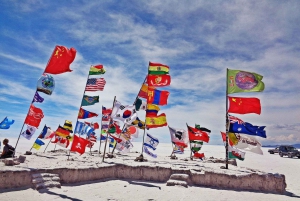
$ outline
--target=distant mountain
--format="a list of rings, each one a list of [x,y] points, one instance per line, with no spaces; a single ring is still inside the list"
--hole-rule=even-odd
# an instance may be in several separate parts
[[[300,148],[300,144],[280,144],[283,145],[291,145],[298,149]],[[276,147],[281,145],[264,145],[261,147]]]

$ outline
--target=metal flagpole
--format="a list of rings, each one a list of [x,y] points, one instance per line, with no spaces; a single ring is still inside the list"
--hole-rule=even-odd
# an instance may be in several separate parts
[[[43,153],[45,153],[46,150],[51,141],[55,135],[49,140],[49,141]]]
[[[228,128],[229,124],[228,115],[227,110],[228,112],[228,69],[227,67],[226,74],[226,147],[225,145],[226,149],[226,167],[224,168],[228,169]]]
[[[106,140],[104,150],[102,161],[103,163],[104,161],[104,160],[106,149],[108,137],[108,131],[106,134]],[[114,98],[112,110],[113,111],[115,103],[116,97],[116,95]],[[110,126],[111,116],[110,114],[109,122],[109,126]]]
[[[190,149],[191,153],[190,151],[190,159],[193,160],[192,153],[192,149],[190,140],[189,138]],[[186,123],[188,131],[189,133],[189,127],[187,123]]]

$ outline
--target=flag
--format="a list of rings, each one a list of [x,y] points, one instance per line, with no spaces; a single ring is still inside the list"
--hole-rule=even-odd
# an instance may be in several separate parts
[[[156,88],[154,87],[148,86],[148,85],[144,83],[141,88],[138,94],[138,98],[139,97],[147,99],[148,97],[148,90],[153,90]]]
[[[39,150],[42,145],[46,145],[45,144],[42,140],[38,139],[36,139],[32,147],[33,148],[37,150]]]
[[[111,116],[114,120],[115,119],[119,120],[125,123],[126,124],[131,124],[137,117],[137,113],[134,105],[127,105],[125,106],[120,103],[121,102],[115,101],[114,107]]]
[[[97,142],[97,137],[95,133],[93,131],[88,137],[88,139],[92,142]]]
[[[143,130],[145,129],[145,122],[140,120],[138,117],[132,122],[132,126],[133,125]]]
[[[199,159],[203,160],[201,159],[205,157],[204,153],[202,153],[194,152],[193,155],[194,158],[201,158]]]
[[[106,140],[106,136],[105,136],[101,134],[100,137],[100,141],[105,141]]]
[[[9,129],[11,125],[16,121],[14,120],[10,120],[6,117],[5,117],[0,124],[0,129]]]
[[[142,110],[146,110],[147,104],[146,102],[138,98],[137,98],[134,104],[135,106],[136,111]]]
[[[82,101],[81,106],[87,106],[94,105],[94,104],[99,102],[99,96],[90,96],[84,95]]]
[[[68,147],[70,142],[69,139],[65,138],[55,135],[55,137],[54,141],[51,141],[51,143],[55,143],[60,146],[64,148],[67,148]]]
[[[119,134],[123,131],[120,129],[120,126],[114,122],[112,123],[110,123],[109,127],[107,132],[112,134],[115,133]]]
[[[200,127],[200,125],[196,124],[195,123],[195,128],[201,131],[208,132],[206,133],[211,133],[211,130],[208,129],[204,127]]]
[[[167,122],[165,113],[163,113],[157,116],[146,116],[146,123],[145,121],[146,126],[148,129],[151,128],[155,128],[160,127],[167,126]]]
[[[159,87],[169,86],[171,82],[171,78],[170,75],[148,75],[147,78],[147,82],[148,86]]]
[[[90,135],[93,131],[94,133],[94,129],[90,126],[85,123],[77,121],[74,133],[81,135],[85,135],[83,134]]]
[[[73,133],[73,131],[72,122],[67,120],[65,120],[65,122],[63,128],[69,131],[71,132],[69,133]]]
[[[191,140],[190,143],[191,148],[192,152],[197,152],[201,150],[203,143],[203,141],[201,141]]]
[[[174,128],[169,126],[170,136],[171,134],[171,140],[172,142],[177,144],[178,143],[183,143],[186,147],[188,142],[188,137],[187,132],[183,129]]]
[[[255,137],[245,134],[231,133],[230,132],[228,133],[230,145],[235,147],[236,148],[262,155],[263,155],[263,151],[261,149],[262,145],[261,144]]]
[[[151,104],[147,104],[146,115],[147,116],[157,116],[157,114],[160,109],[158,105]]]
[[[154,158],[157,158],[157,155],[149,151],[147,147],[145,146],[143,146],[144,152],[150,156]]]
[[[187,125],[188,129],[189,139],[190,141],[194,140],[198,140],[203,141],[208,143],[209,141],[209,136],[206,132],[198,130],[198,129],[188,126]]]
[[[59,126],[55,132],[56,135],[61,137],[64,138],[68,138],[66,137],[70,136],[70,131],[66,130],[66,129],[59,125]]]
[[[165,105],[167,105],[167,103],[168,97],[170,93],[167,91],[162,91],[155,89],[149,89],[148,91],[147,104]]]
[[[232,70],[228,69],[227,84],[227,90],[228,94],[242,92],[260,92],[264,90],[264,83],[260,80],[264,77],[256,73],[238,70]]]
[[[43,111],[39,108],[35,107],[32,103],[29,110],[29,111],[27,115],[24,123],[35,127],[38,128],[39,124],[40,124],[41,120],[44,116]]]
[[[84,119],[93,117],[98,116],[98,114],[91,112],[88,111],[83,109],[84,108],[80,108],[78,116],[78,119]]]
[[[36,92],[33,99],[32,103],[35,102],[37,102],[42,103],[44,100],[45,99],[41,97],[37,91]]]
[[[105,74],[106,70],[104,69],[103,65],[94,65],[96,66],[91,66],[89,71],[89,75],[98,75]]]
[[[244,121],[234,116],[230,115],[228,115],[228,120],[229,118],[230,123],[234,123],[238,122],[238,124],[243,124],[244,122]]]
[[[85,124],[89,125],[91,127],[95,130],[100,128],[98,123],[97,122],[93,123],[94,122],[88,123],[90,122],[85,122]]]
[[[122,139],[113,135],[109,133],[109,134],[116,142],[117,143],[118,143],[122,142]]]
[[[116,145],[116,149],[121,152],[123,153],[127,153],[129,152],[132,147],[133,149],[133,144],[131,143],[130,138],[126,138],[128,137],[123,134],[122,135],[121,133],[120,138],[122,141],[117,143]]]
[[[21,133],[22,136],[29,140],[30,140],[33,135],[35,132],[37,128],[33,126],[29,125],[27,125],[27,129]]]
[[[135,138],[138,138],[139,133],[139,129],[137,127],[133,126],[129,126],[127,127],[123,130],[123,134],[124,133],[131,136]]]
[[[104,120],[105,121],[109,121],[111,116],[112,110],[112,108],[108,108],[107,110],[107,108],[102,106],[102,124]]]
[[[169,74],[169,66],[162,64],[158,63],[154,63],[150,62],[149,61],[148,74],[153,75],[162,75]]]
[[[37,91],[39,91],[44,93],[48,95],[51,95],[55,87],[55,82],[53,77],[52,76],[45,73],[43,73],[41,77],[39,79],[37,83]]]
[[[83,138],[79,137],[76,135],[74,135],[74,139],[72,144],[71,147],[70,151],[78,152],[81,156],[85,151],[85,149],[87,145],[89,142],[89,141]]]
[[[228,146],[228,155],[229,159],[238,159],[243,161],[245,158],[245,152],[243,152],[240,150],[234,147]]]
[[[257,136],[261,137],[266,138],[266,131],[264,130],[265,126],[255,126],[247,122],[242,123],[244,124],[240,124],[237,122],[235,123],[230,123],[229,130],[229,132],[237,133],[241,133],[251,135]]]
[[[117,142],[116,141],[113,137],[109,137],[109,147],[114,148]]]
[[[159,144],[159,140],[156,138],[147,133],[147,136],[144,143],[144,146],[146,146],[154,150],[156,150],[156,146]]]
[[[56,46],[50,59],[45,69],[45,73],[55,74],[59,74],[67,72],[71,72],[70,65],[74,60],[76,55],[76,49],[72,48],[69,49],[63,46]]]
[[[251,98],[233,97],[229,97],[228,95],[229,103],[229,107],[228,112],[230,113],[245,114],[252,113],[261,114],[261,107],[260,100],[257,98]]]
[[[41,133],[38,137],[38,138],[43,139],[51,139],[55,134],[55,132],[50,129],[50,128],[45,125]]]
[[[178,154],[183,154],[184,152],[184,147],[182,146],[180,146],[176,144],[174,144],[173,151],[173,153]]]
[[[85,91],[103,91],[105,86],[106,82],[104,78],[92,78],[88,79],[86,86]]]

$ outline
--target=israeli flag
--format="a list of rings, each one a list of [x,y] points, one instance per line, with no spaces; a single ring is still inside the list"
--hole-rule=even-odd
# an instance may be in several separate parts
[[[144,145],[154,150],[156,150],[156,146],[159,144],[159,140],[156,138],[147,133],[147,136],[145,140]]]

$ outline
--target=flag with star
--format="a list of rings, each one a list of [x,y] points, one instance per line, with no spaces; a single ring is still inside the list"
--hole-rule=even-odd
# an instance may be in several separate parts
[[[148,132],[145,140],[144,145],[145,146],[146,146],[154,150],[156,150],[157,145],[159,144],[159,140],[156,138],[152,136],[151,136]]]

